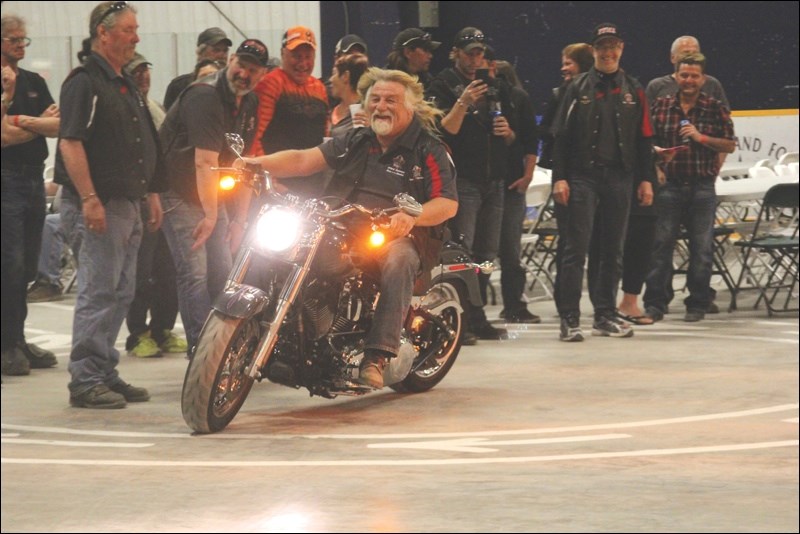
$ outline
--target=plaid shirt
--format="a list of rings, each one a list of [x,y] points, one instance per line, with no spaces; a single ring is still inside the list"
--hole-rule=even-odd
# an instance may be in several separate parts
[[[694,107],[684,114],[677,95],[658,98],[651,106],[651,112],[656,138],[655,145],[665,148],[680,146],[683,142],[680,132],[680,120],[688,119],[700,133],[712,137],[730,139],[735,139],[732,121],[728,110],[718,101],[701,92]],[[715,180],[720,170],[716,151],[695,141],[690,141],[688,150],[678,151],[672,161],[663,168],[668,180],[686,182],[695,179],[708,179]]]

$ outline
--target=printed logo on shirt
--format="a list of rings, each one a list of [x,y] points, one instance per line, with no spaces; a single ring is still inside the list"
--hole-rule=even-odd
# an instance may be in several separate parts
[[[410,180],[412,181],[416,181],[421,180],[423,179],[421,166],[415,165],[412,168],[412,176]]]
[[[28,98],[31,99],[36,99],[40,96],[39,95],[38,91],[28,91],[27,94]]]
[[[623,97],[623,104],[631,105],[635,105],[636,103],[634,100],[633,95],[630,93],[626,93]]]
[[[582,95],[580,98],[579,103],[583,105],[586,105],[591,103],[591,102],[590,98],[586,95]]]
[[[391,165],[387,168],[387,172],[396,176],[403,177],[405,176],[405,172],[403,168],[405,163],[404,159],[401,155],[397,155],[393,160]]]

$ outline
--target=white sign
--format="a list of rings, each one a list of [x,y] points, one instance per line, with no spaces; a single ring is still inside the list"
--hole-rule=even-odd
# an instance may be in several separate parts
[[[726,158],[726,164],[742,163],[751,164],[767,158],[776,162],[786,152],[797,152],[799,147],[798,138],[798,109],[792,110],[733,111],[732,115],[737,143],[737,150]]]

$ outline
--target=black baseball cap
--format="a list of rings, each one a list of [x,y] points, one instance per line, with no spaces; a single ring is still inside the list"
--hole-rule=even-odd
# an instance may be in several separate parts
[[[237,57],[242,57],[263,67],[269,67],[269,53],[265,44],[259,40],[255,39],[247,39],[238,47],[235,53]]]
[[[423,48],[432,51],[438,48],[442,42],[433,41],[430,34],[418,28],[407,28],[398,33],[393,42],[393,49],[399,51],[406,47],[419,48]]]
[[[212,27],[206,29],[198,35],[197,46],[206,45],[212,46],[222,42],[226,43],[229,48],[233,45],[232,40],[228,39],[226,33],[220,28],[216,27]]]
[[[368,48],[366,42],[359,36],[355,34],[348,34],[341,38],[337,43],[335,47],[335,55],[337,56],[351,52],[352,47],[357,46],[361,48],[364,54],[368,54]]]
[[[594,45],[600,40],[608,38],[615,38],[621,40],[623,40],[618,28],[617,25],[609,22],[605,22],[596,26],[593,31],[591,37],[590,44]]]
[[[485,49],[487,43],[487,39],[483,32],[477,28],[473,27],[465,27],[456,34],[453,46],[461,49],[467,52],[478,47]]]

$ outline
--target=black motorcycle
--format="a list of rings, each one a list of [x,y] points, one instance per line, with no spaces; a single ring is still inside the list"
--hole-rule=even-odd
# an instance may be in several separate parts
[[[185,376],[182,394],[182,412],[187,425],[199,434],[220,431],[236,416],[256,380],[267,380],[295,388],[305,387],[311,394],[333,399],[339,395],[362,395],[375,390],[357,381],[359,363],[363,356],[364,342],[380,292],[377,274],[371,267],[369,252],[383,245],[381,228],[393,212],[401,211],[418,217],[422,206],[408,194],[396,195],[393,208],[378,210],[351,203],[334,209],[321,199],[302,200],[294,196],[276,194],[267,172],[233,168],[219,168],[225,175],[220,184],[243,183],[267,199],[244,238],[223,293],[217,298],[203,328]],[[405,320],[398,355],[390,360],[384,372],[384,383],[398,392],[422,392],[433,388],[449,372],[459,354],[464,326],[464,313],[461,303],[467,300],[479,306],[478,271],[491,272],[491,264],[475,265],[463,248],[449,241],[442,249],[440,264],[431,273],[431,284],[417,288]],[[232,136],[228,143],[238,155],[241,150],[241,141]]]

